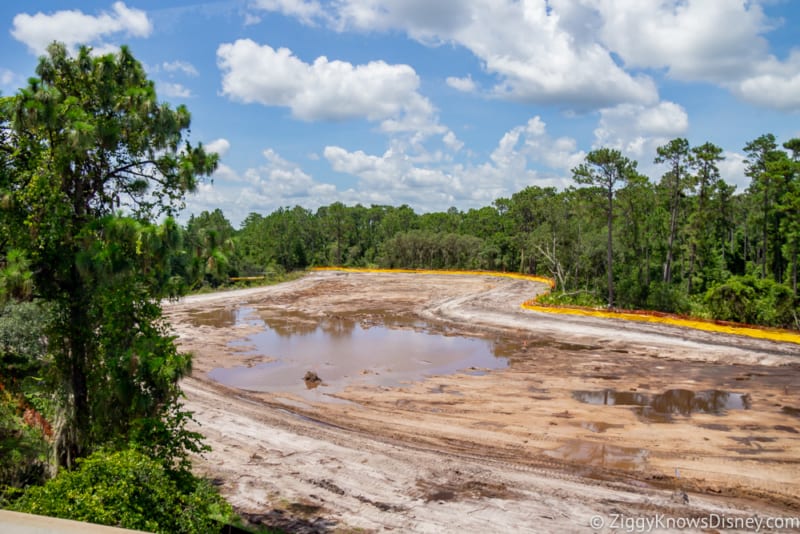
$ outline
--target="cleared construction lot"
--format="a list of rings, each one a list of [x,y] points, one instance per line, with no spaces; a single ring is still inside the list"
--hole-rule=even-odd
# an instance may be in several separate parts
[[[655,517],[701,521],[800,516],[800,346],[660,325],[537,313],[519,307],[545,287],[534,282],[485,276],[320,272],[277,286],[189,297],[165,308],[183,349],[194,353],[194,373],[182,383],[188,404],[213,451],[197,461],[197,469],[214,479],[238,510],[266,522],[323,531],[358,529],[427,532],[454,531],[546,531],[623,528],[626,518]],[[443,343],[431,355],[423,352],[427,342]],[[427,338],[397,338],[398,333],[416,333]],[[356,353],[353,343],[370,347],[364,354]],[[303,380],[312,371],[320,381]],[[475,350],[464,361],[457,355]],[[310,360],[291,354],[305,351]],[[446,340],[456,343],[451,355]]]

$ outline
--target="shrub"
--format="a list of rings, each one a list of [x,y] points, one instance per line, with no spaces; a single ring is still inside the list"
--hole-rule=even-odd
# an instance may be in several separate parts
[[[690,311],[690,305],[684,292],[679,288],[671,284],[654,280],[649,287],[646,302],[647,308],[670,313],[677,313],[684,314]]]
[[[575,292],[552,292],[541,296],[537,299],[537,303],[544,305],[556,305],[595,307],[605,307],[605,302],[590,291],[577,291]]]
[[[40,302],[9,302],[4,305],[0,303],[0,363],[3,369],[1,378],[5,381],[10,379],[21,378],[38,371],[47,349],[45,338],[45,334],[50,325],[52,317],[50,307]]]
[[[17,511],[152,532],[175,533],[206,533],[219,531],[221,526],[231,520],[232,509],[207,482],[187,474],[171,472],[162,464],[133,449],[127,449],[116,452],[99,451],[79,461],[76,470],[63,471],[44,485],[29,488],[10,508]]]
[[[13,395],[6,389],[0,389],[0,507],[5,499],[6,493],[13,494],[13,488],[20,488],[33,484],[39,484],[43,482],[47,474],[47,462],[48,444],[41,429],[28,425],[20,409],[20,401],[19,396]]]
[[[760,279],[750,275],[730,277],[725,283],[714,286],[706,294],[705,301],[713,318],[722,320],[782,327],[797,327],[798,300],[792,293],[791,289],[770,279]]]

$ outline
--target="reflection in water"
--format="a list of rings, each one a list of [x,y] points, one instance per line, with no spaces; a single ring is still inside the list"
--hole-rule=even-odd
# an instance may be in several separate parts
[[[599,405],[614,405],[635,406],[637,415],[652,422],[668,422],[672,415],[690,416],[692,414],[701,414],[724,415],[727,410],[734,409],[750,409],[751,405],[750,396],[746,394],[736,394],[720,390],[694,391],[682,389],[670,389],[661,394],[650,396],[633,392],[621,392],[613,390],[589,391],[573,391],[573,398],[585,403]]]
[[[339,392],[350,385],[393,386],[420,380],[427,376],[452,374],[458,372],[475,373],[482,369],[498,369],[507,367],[508,359],[495,356],[494,343],[483,339],[441,335],[423,331],[382,326],[364,327],[355,319],[338,317],[321,320],[299,314],[276,317],[263,313],[260,317],[251,310],[245,310],[235,318],[238,323],[259,321],[265,330],[230,344],[251,347],[252,351],[238,355],[258,354],[273,357],[274,361],[251,367],[216,368],[209,373],[210,377],[226,385],[250,390],[292,393],[313,400],[330,400],[327,394]],[[307,372],[316,373],[322,381],[312,387],[303,378]],[[419,320],[407,321],[395,319],[392,325],[398,327],[410,325],[419,326]]]
[[[319,321],[311,321],[306,317],[299,316],[295,314],[288,314],[281,317],[261,317],[268,327],[272,329],[277,336],[288,337],[295,335],[299,335],[310,334],[316,331],[319,327]]]
[[[209,326],[217,328],[229,328],[239,324],[245,324],[250,325],[254,324],[253,320],[250,316],[253,308],[215,308],[201,312],[196,312],[189,314],[188,322],[194,326]],[[262,324],[259,320],[257,324]]]
[[[599,391],[573,391],[573,397],[578,400],[585,403],[597,405],[624,405],[643,406],[647,404],[648,400],[646,395],[633,392],[623,392],[607,389]]]
[[[237,316],[237,311],[233,309],[222,308],[218,308],[209,311],[199,312],[190,314],[189,321],[193,326],[208,326],[220,328],[232,327],[235,324]]]
[[[580,424],[581,427],[586,429],[594,433],[604,433],[609,429],[624,428],[624,425],[598,421],[596,422],[584,422]]]
[[[750,409],[750,401],[748,396],[739,394],[732,394],[728,392],[716,390],[694,392],[682,389],[672,389],[660,395],[655,396],[650,406],[655,411],[661,413],[671,413],[687,416],[693,413],[697,413],[721,415],[728,409]]]
[[[622,447],[600,443],[577,440],[572,440],[555,449],[543,451],[545,455],[561,460],[610,469],[637,470],[645,465],[648,457],[648,451],[643,449]]]

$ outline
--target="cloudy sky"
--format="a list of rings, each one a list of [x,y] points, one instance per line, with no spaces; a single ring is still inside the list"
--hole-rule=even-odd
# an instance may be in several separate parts
[[[800,135],[800,2],[793,0],[246,0],[203,3],[189,0],[55,1],[2,2],[0,22],[5,28],[0,59],[0,92],[12,95],[34,71],[37,58],[52,39],[109,52],[126,43],[147,69],[163,101],[186,104],[193,115],[191,138],[220,153],[222,163],[213,180],[188,200],[189,213],[220,207],[236,225],[251,212],[267,213],[281,206],[319,207],[338,200],[348,204],[410,204],[417,212],[486,206],[529,185],[564,187],[571,184],[570,171],[591,149],[604,146],[619,148],[655,180],[665,171],[652,163],[656,147],[677,136],[687,137],[693,145],[710,141],[725,148],[724,178],[744,188],[742,147],[763,133],[774,133],[780,142]]]

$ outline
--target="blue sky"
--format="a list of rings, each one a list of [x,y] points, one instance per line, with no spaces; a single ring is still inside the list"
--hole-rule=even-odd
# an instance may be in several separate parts
[[[191,141],[202,142],[222,156],[215,179],[188,198],[186,215],[220,207],[236,226],[251,212],[267,213],[279,207],[299,205],[312,209],[338,201],[346,203],[409,205],[419,212],[481,207],[530,185],[565,187],[572,183],[570,170],[594,147],[612,146],[638,162],[640,169],[657,181],[665,170],[652,163],[656,147],[679,135],[695,146],[710,140],[725,149],[722,177],[744,189],[743,145],[762,134],[773,132],[781,143],[800,134],[800,2],[775,0],[253,0],[202,3],[188,0],[32,1],[0,5],[0,22],[4,27],[0,60],[0,92],[11,95],[33,74],[38,56],[52,39],[109,52],[126,43],[156,81],[159,99],[188,106],[193,115]]]

